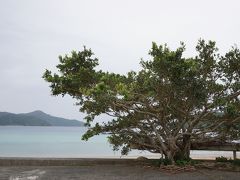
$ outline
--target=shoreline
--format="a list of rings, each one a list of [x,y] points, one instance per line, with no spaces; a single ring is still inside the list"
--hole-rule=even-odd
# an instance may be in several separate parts
[[[149,159],[157,159],[161,158],[161,154],[152,154],[147,152],[143,152],[141,153],[136,153],[138,154],[133,153],[126,156],[122,156],[118,154],[114,155],[106,155],[102,154],[94,155],[90,154],[74,155],[76,154],[70,155],[23,155],[19,155],[11,156],[13,155],[7,156],[0,156],[0,160],[3,159],[117,159],[136,159],[141,156],[145,157]],[[191,150],[190,158],[198,160],[199,159],[213,160],[217,157],[221,157],[222,156],[230,159],[231,157],[233,160],[233,152],[231,151],[218,151],[200,150]],[[237,158],[240,158],[240,151],[237,151]]]
[[[101,165],[105,165],[126,164],[130,164],[135,165],[142,161],[137,159],[137,158],[142,155],[134,155],[130,156],[93,156],[71,157],[33,157],[35,156],[29,157],[0,157],[0,166],[82,166]],[[203,160],[210,161],[215,160],[216,157],[220,157],[215,154],[216,152],[220,153],[217,151],[213,151],[212,154],[213,155],[205,154],[192,153],[191,158],[195,160]],[[148,159],[158,159],[160,158],[160,154],[152,155],[141,154]],[[232,158],[232,156],[228,157],[233,152],[219,152],[221,153],[225,153],[223,157]],[[240,152],[237,152],[238,156],[236,157],[240,157]],[[204,151],[208,153],[210,152],[208,151]]]

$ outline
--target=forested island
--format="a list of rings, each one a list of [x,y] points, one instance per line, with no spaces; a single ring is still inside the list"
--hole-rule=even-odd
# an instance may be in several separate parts
[[[14,125],[21,126],[84,126],[84,123],[80,121],[76,120],[72,120],[59,117],[56,117],[45,113],[41,111],[37,110],[29,113],[25,113],[17,114],[6,112],[0,112],[0,125],[2,126],[9,125],[7,126],[11,125],[16,126]]]

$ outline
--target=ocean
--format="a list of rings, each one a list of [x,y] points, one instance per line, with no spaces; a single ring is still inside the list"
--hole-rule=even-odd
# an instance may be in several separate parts
[[[96,136],[92,138],[87,141],[82,141],[81,136],[86,132],[87,128],[83,127],[56,127],[48,126],[50,127],[38,126],[0,126],[0,157],[57,157],[61,158],[86,157],[121,157],[120,152],[116,152],[112,151],[112,147],[110,145],[107,141],[107,135],[102,135]],[[131,155],[146,154],[148,152],[141,152],[133,151]]]
[[[128,156],[121,156],[120,152],[114,152],[111,147],[107,140],[107,135],[102,135],[96,136],[92,138],[88,141],[82,141],[81,136],[86,132],[87,128],[83,127],[52,127],[24,126],[0,126],[0,157],[28,157],[61,158],[135,158],[139,156],[145,156],[151,158],[158,158],[161,156],[158,154],[154,154],[144,151],[139,151],[135,150],[131,152]],[[232,152],[200,151],[191,151],[191,156],[194,158],[214,158],[219,156],[232,157]],[[237,156],[240,156],[239,151]]]

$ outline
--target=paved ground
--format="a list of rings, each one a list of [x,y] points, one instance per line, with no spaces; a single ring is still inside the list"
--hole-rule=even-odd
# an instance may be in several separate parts
[[[198,170],[194,172],[188,172],[176,174],[170,174],[164,173],[156,169],[150,169],[137,166],[117,165],[95,165],[91,166],[52,166],[44,167],[40,166],[10,167],[0,167],[0,180],[96,180],[142,180],[175,180],[173,179],[182,180],[209,180],[240,180],[240,172],[231,172],[207,170]]]

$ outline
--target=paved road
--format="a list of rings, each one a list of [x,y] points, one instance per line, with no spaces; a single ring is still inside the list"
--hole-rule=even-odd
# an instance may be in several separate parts
[[[151,169],[137,166],[119,165],[95,165],[91,166],[50,166],[44,167],[40,166],[10,167],[0,167],[0,180],[96,180],[145,180],[201,180],[240,180],[240,172],[231,172],[207,170],[198,170],[194,172],[188,172],[176,174],[170,174],[164,173],[156,169]]]

